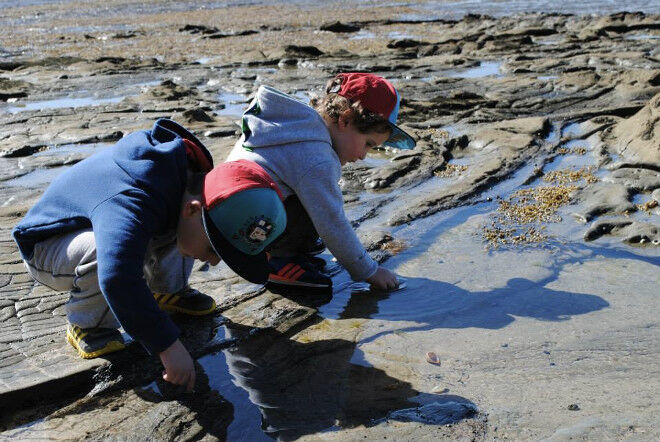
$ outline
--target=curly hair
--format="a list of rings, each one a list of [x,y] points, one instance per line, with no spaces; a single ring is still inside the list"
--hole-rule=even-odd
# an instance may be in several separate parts
[[[390,132],[391,128],[388,121],[378,114],[370,111],[364,108],[359,101],[353,102],[337,93],[341,84],[341,78],[335,77],[327,83],[326,90],[326,95],[321,97],[311,97],[310,104],[318,113],[336,123],[342,113],[348,109],[352,109],[354,113],[353,123],[361,134],[373,132],[382,133]]]

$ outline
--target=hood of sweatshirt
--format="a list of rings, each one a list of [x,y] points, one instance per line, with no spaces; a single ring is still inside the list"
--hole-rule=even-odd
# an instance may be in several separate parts
[[[255,97],[244,114],[242,120],[242,146],[249,150],[260,147],[315,141],[332,144],[331,138],[325,123],[316,110],[302,102],[286,94],[268,86],[260,86]]]

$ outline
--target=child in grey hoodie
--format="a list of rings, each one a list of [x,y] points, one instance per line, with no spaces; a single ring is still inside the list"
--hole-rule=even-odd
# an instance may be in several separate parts
[[[367,73],[342,73],[328,83],[325,96],[313,100],[309,106],[285,94],[267,86],[261,86],[243,117],[241,136],[226,161],[245,159],[258,163],[269,173],[283,193],[288,222],[285,233],[274,243],[271,250],[269,283],[286,287],[331,288],[331,279],[321,273],[309,256],[326,247],[348,271],[354,281],[368,281],[373,288],[382,290],[393,289],[398,286],[396,275],[373,260],[361,244],[344,212],[342,193],[338,183],[341,176],[341,165],[364,158],[370,148],[386,145],[402,149],[412,149],[415,145],[413,138],[395,125],[401,98],[391,83],[381,77]]]

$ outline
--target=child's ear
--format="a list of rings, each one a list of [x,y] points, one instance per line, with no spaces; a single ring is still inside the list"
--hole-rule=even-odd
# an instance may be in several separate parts
[[[190,217],[194,215],[196,215],[201,212],[203,207],[202,202],[196,199],[191,199],[193,200],[188,200],[184,205],[183,210],[183,214],[186,216]]]

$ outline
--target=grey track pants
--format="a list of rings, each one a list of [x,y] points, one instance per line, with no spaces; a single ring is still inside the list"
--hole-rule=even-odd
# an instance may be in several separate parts
[[[52,237],[40,242],[35,245],[33,257],[25,262],[28,271],[35,280],[57,291],[69,290],[71,295],[65,307],[68,321],[82,328],[101,327],[119,329],[120,325],[110,310],[108,305],[100,290],[97,274],[96,248],[93,230],[86,229]],[[154,238],[150,241],[145,258],[143,270],[147,284],[153,292],[164,293],[174,293],[186,287],[195,260],[182,256],[176,248],[176,237],[173,233]]]

